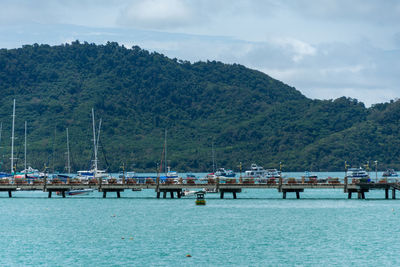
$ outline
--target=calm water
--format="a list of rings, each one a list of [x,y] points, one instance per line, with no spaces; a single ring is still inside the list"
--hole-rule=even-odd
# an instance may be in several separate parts
[[[0,266],[44,265],[53,266],[97,266],[101,265],[114,266],[199,266],[244,265],[259,266],[319,266],[323,265],[370,266],[400,266],[400,235],[398,229],[400,222],[400,200],[384,200],[384,191],[373,191],[366,194],[367,200],[347,199],[342,190],[306,190],[297,201],[294,193],[288,193],[288,199],[283,200],[277,190],[244,190],[235,201],[230,194],[226,194],[226,199],[220,200],[217,194],[206,194],[207,206],[199,207],[194,205],[194,198],[176,199],[156,199],[154,190],[145,190],[141,192],[124,191],[120,200],[111,192],[104,200],[99,192],[88,196],[48,199],[45,192],[15,192],[13,198],[9,199],[6,192],[0,192],[0,238]],[[191,259],[185,256],[191,254]]]

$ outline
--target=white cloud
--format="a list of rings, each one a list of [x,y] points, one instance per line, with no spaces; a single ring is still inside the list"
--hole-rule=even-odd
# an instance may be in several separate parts
[[[276,38],[272,40],[272,41],[283,48],[285,50],[291,51],[293,54],[292,58],[294,62],[298,62],[302,60],[305,56],[312,56],[316,54],[316,48],[311,45],[305,42],[291,38]]]
[[[125,9],[121,11],[120,17],[118,18],[118,22],[122,24],[140,28],[144,28],[161,29],[178,27],[189,23],[193,16],[191,9],[181,0],[146,0],[139,2],[135,2]]]

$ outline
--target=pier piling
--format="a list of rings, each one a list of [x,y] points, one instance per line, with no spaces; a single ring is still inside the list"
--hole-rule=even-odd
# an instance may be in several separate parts
[[[51,198],[52,196],[52,191],[48,191],[48,198]]]
[[[107,191],[103,191],[103,198],[106,198],[107,194]]]
[[[12,191],[8,191],[8,195],[10,199],[12,196]]]
[[[120,198],[120,191],[115,192],[117,193],[117,198]]]
[[[348,193],[348,199],[351,199],[352,197],[352,192],[350,190]]]
[[[389,199],[389,189],[387,188],[385,188],[385,199]]]
[[[223,199],[224,197],[224,192],[222,190],[220,193],[220,198]]]
[[[396,199],[396,189],[393,188],[392,191],[392,199]]]

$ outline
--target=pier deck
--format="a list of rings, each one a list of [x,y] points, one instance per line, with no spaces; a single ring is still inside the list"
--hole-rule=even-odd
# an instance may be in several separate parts
[[[201,189],[220,193],[221,198],[224,198],[225,193],[232,193],[234,199],[243,189],[275,189],[282,193],[282,198],[286,198],[287,193],[296,193],[296,197],[300,199],[300,193],[311,189],[339,189],[348,194],[348,198],[352,198],[352,193],[357,193],[359,199],[365,199],[365,193],[371,190],[385,190],[385,199],[389,199],[389,191],[392,191],[392,199],[395,199],[396,190],[400,190],[400,183],[364,183],[348,184],[346,178],[344,183],[337,182],[333,183],[308,183],[300,182],[284,183],[281,178],[279,182],[271,184],[263,183],[196,183],[166,183],[130,184],[124,183],[102,184],[79,184],[81,183],[65,184],[60,183],[54,184],[50,183],[34,184],[17,184],[13,183],[5,184],[0,184],[0,192],[8,192],[9,197],[12,197],[12,191],[30,191],[34,190],[48,192],[49,199],[53,192],[60,192],[64,198],[66,192],[70,190],[89,189],[93,189],[103,193],[104,199],[108,192],[115,192],[119,198],[121,193],[125,190],[139,191],[146,189],[155,190],[158,199],[163,192],[163,198],[166,198],[168,192],[173,199],[175,193],[179,199],[182,195],[184,190]]]

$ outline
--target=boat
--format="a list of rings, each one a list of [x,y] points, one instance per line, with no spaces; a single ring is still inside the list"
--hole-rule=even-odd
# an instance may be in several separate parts
[[[359,182],[364,183],[371,182],[369,175],[362,167],[358,167],[360,168],[349,168],[347,172],[347,178],[353,179],[353,183],[357,183]]]
[[[367,172],[361,167],[357,168],[349,168],[347,172],[347,177],[350,178],[358,178],[356,179],[365,178],[369,178],[369,176]]]
[[[191,190],[186,190],[182,192],[182,196],[185,197],[191,196],[195,195],[197,191]]]
[[[206,201],[204,197],[205,193],[206,192],[200,191],[199,191],[195,193],[196,195],[196,202],[195,200],[196,205],[206,205]]]
[[[256,165],[258,164],[252,163],[251,166],[250,170],[245,171],[245,175],[246,177],[259,178],[265,178],[267,172],[263,167]]]
[[[280,178],[281,176],[281,172],[276,169],[268,169],[267,168],[265,177],[268,178]]]
[[[70,190],[66,191],[66,194],[70,196],[81,195],[87,195],[95,191],[93,190],[95,189],[90,189],[91,188],[87,189],[80,189]],[[55,193],[58,195],[62,195],[62,193],[58,191]]]
[[[232,178],[236,176],[235,172],[231,170],[225,170],[224,168],[220,168],[213,174],[217,177],[225,177]]]
[[[313,172],[306,171],[304,175],[302,176],[302,180],[305,182],[303,183],[314,184],[318,182],[318,176],[312,173]]]
[[[387,170],[383,173],[383,177],[390,178],[397,178],[398,176],[397,172],[393,169],[389,169]]]
[[[203,192],[208,193],[218,193],[217,189],[215,188],[203,188]]]
[[[95,190],[93,189],[87,188],[89,189],[84,189],[70,190],[66,192],[66,194],[71,196],[78,195],[86,195],[91,193]]]
[[[93,134],[93,144],[94,156],[93,165],[92,169],[88,170],[79,171],[77,172],[78,174],[76,178],[80,179],[83,182],[90,182],[90,181],[94,182],[95,179],[99,180],[99,179],[103,180],[107,178],[112,178],[103,170],[99,170],[98,167],[98,156],[97,158],[98,150],[98,145],[100,136],[100,132],[102,120],[100,119],[98,131],[97,136],[96,135],[96,130],[94,113],[94,109],[92,107],[92,112]]]

